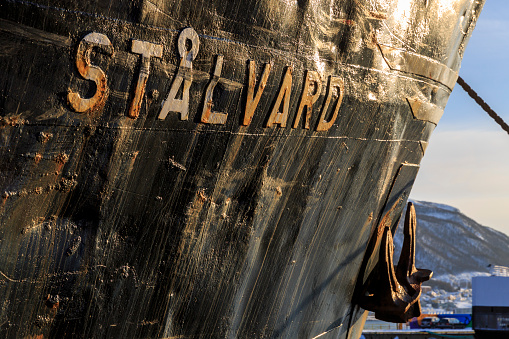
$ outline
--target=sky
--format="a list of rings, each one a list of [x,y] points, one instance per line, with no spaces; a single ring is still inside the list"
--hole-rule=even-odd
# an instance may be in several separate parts
[[[509,135],[484,112],[466,93],[460,86],[456,85],[452,93],[441,120],[431,136],[429,146],[422,161],[420,170],[411,193],[411,199],[442,203],[457,207],[466,215],[484,226],[488,226],[509,235]],[[509,125],[509,16],[509,0],[487,0],[480,16],[465,53],[459,74],[490,106]]]

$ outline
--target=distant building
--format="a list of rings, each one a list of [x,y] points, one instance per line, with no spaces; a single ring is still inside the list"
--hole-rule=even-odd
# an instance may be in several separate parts
[[[490,277],[476,277],[472,278],[472,299],[473,327],[476,339],[488,339],[509,338],[509,276],[492,276]]]
[[[498,276],[509,277],[509,267],[502,266],[496,265],[490,266],[491,270],[490,271],[492,276]]]

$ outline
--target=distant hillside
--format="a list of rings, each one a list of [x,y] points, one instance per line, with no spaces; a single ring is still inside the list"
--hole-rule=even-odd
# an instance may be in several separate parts
[[[413,201],[416,208],[417,218],[416,266],[433,270],[435,278],[443,281],[449,279],[440,279],[441,276],[451,275],[455,276],[465,272],[469,275],[476,275],[489,272],[489,265],[496,265],[509,266],[509,237],[501,232],[479,224],[463,214],[456,208],[441,204],[419,201]],[[399,256],[403,239],[402,229],[403,228],[402,220],[394,240],[395,248],[395,256]]]

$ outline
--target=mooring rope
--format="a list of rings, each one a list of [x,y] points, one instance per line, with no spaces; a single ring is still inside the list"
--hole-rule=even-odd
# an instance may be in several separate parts
[[[498,123],[504,131],[505,130],[509,135],[509,125],[506,123],[504,121],[479,95],[460,77],[458,77],[457,83],[468,93],[470,97],[474,99],[483,109],[486,113]]]

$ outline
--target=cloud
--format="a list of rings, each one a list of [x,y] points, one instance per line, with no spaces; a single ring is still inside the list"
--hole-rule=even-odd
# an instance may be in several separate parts
[[[497,229],[509,235],[509,225],[507,221],[509,205],[509,136],[505,132],[497,130],[471,130],[454,130],[436,131],[432,137],[412,192],[412,199],[445,203],[458,208],[465,214],[480,223]]]

